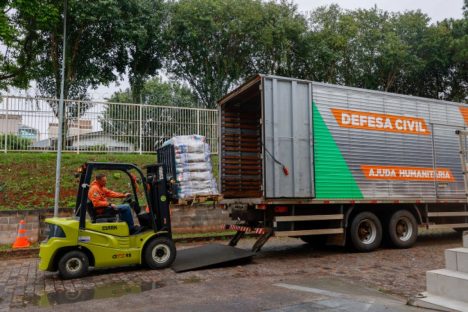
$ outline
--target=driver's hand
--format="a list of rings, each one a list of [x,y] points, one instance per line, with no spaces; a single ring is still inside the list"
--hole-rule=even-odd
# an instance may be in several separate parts
[[[125,195],[124,193],[125,197],[130,197],[131,195],[131,193],[125,193]]]
[[[110,208],[117,209],[117,206],[114,204],[109,205],[112,207]]]

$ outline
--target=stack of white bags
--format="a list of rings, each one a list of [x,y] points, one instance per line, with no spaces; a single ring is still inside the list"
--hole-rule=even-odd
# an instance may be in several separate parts
[[[162,146],[173,145],[175,154],[175,178],[177,182],[177,198],[181,199],[193,197],[199,195],[217,195],[218,193],[216,181],[213,175],[212,170],[210,146],[207,144],[204,136],[196,135],[188,135],[184,136],[176,136],[165,142]]]

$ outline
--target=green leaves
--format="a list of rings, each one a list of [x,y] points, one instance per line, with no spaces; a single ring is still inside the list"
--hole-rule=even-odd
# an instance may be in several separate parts
[[[275,3],[250,0],[238,0],[234,1],[222,0],[183,0],[172,4],[171,18],[168,30],[168,39],[171,43],[166,65],[169,72],[178,79],[188,82],[197,95],[201,103],[206,107],[215,107],[216,101],[238,82],[247,76],[260,72],[267,73],[288,74],[293,72],[290,67],[294,65],[295,54],[294,49],[300,42],[301,35],[306,29],[305,19],[297,13],[295,7],[286,2]]]
[[[0,45],[5,46],[0,51],[0,89],[4,89],[9,86],[24,88],[28,87],[30,80],[35,79],[35,71],[34,69],[37,64],[37,48],[39,44],[38,39],[38,29],[57,19],[58,13],[51,4],[51,1],[28,0],[0,0]]]
[[[465,102],[468,94],[466,69],[468,45],[464,41],[468,32],[462,25],[466,25],[466,18],[458,21],[448,20],[435,24],[429,24],[429,17],[419,11],[408,11],[404,13],[390,13],[375,8],[367,10],[344,11],[335,5],[319,8],[310,14],[309,19],[310,30],[307,34],[309,42],[313,48],[308,55],[303,56],[306,61],[303,78],[378,90]]]
[[[466,0],[463,19],[450,19],[431,24],[428,16],[418,11],[393,13],[374,8],[349,11],[333,5],[318,8],[308,13],[300,13],[291,1],[231,0],[69,0],[65,93],[67,98],[86,99],[90,88],[111,83],[127,75],[132,90],[129,102],[139,102],[141,96],[147,94],[145,81],[159,74],[161,68],[174,80],[188,84],[201,106],[212,108],[218,99],[244,79],[258,73],[281,75],[372,89],[466,102],[468,91],[467,73],[468,61],[468,29]],[[58,97],[60,82],[63,1],[47,0],[0,0],[0,44],[7,49],[0,49],[0,88],[11,86],[26,88],[31,80],[36,80],[43,95]]]
[[[86,99],[88,89],[118,80],[120,76],[128,72],[132,87],[137,91],[148,77],[155,74],[161,66],[164,48],[162,44],[161,26],[166,8],[162,0],[68,0],[65,81],[65,98]],[[59,98],[61,61],[63,54],[62,48],[63,32],[63,1],[15,0],[7,1],[3,0],[0,4],[0,42],[10,46],[6,54],[0,54],[0,87],[8,85],[27,87],[29,81],[35,79],[42,95]]]

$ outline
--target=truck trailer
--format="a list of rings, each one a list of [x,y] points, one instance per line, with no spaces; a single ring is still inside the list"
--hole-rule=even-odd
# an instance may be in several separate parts
[[[373,251],[385,240],[397,248],[409,248],[416,241],[419,226],[430,229],[449,228],[459,230],[468,229],[466,158],[468,106],[465,104],[268,75],[257,75],[219,100],[219,166],[220,190],[225,198],[220,204],[229,209],[233,224],[225,226],[238,231],[229,244],[233,247],[246,232],[253,232],[262,235],[252,250],[258,251],[270,236],[298,237],[312,244],[332,244],[343,245],[348,242],[358,251]]]

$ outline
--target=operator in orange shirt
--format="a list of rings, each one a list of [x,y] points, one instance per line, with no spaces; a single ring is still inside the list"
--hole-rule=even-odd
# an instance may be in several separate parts
[[[88,198],[92,203],[97,215],[104,213],[106,208],[111,208],[115,210],[119,213],[121,219],[127,223],[131,234],[136,231],[130,206],[127,204],[115,205],[108,202],[107,198],[124,198],[131,195],[130,193],[121,193],[112,191],[106,188],[107,178],[105,174],[101,173],[96,175],[95,181],[93,181],[89,190],[88,194]]]

